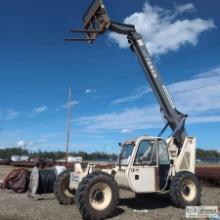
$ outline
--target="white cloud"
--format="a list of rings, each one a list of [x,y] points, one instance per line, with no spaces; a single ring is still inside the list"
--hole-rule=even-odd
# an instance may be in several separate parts
[[[186,123],[197,123],[220,122],[220,68],[217,68],[197,75],[189,80],[171,84],[167,87],[176,104],[178,110],[189,115]],[[149,128],[157,128],[162,126],[163,122],[159,110],[159,106],[155,104],[152,104],[147,107],[135,107],[123,110],[124,111],[117,111],[106,114],[97,115],[80,118],[76,121],[80,127],[89,133],[94,132],[94,133],[111,132],[119,132],[123,133],[146,129]]]
[[[70,106],[74,106],[79,104],[81,102],[77,101],[71,101],[70,104]],[[62,107],[61,105],[62,110],[63,108],[67,108],[68,107],[68,103],[64,104]]]
[[[192,90],[196,90],[194,92],[196,95],[196,93],[201,94],[201,92],[205,91],[209,94],[204,94],[204,96],[206,96],[211,100],[214,98],[209,96],[218,96],[219,91],[219,87],[218,83],[220,82],[220,67],[219,67],[196,75],[191,79],[186,81],[177,82],[167,86],[172,95],[177,103],[177,105],[181,105],[180,100],[181,100],[183,108],[185,107],[184,102],[188,99],[191,94]],[[143,86],[142,87],[135,89],[135,91],[131,94],[125,97],[121,97],[113,101],[112,103],[117,104],[132,102],[142,99],[145,95],[151,92],[152,92],[152,90]],[[216,108],[216,103],[215,105],[211,105]],[[212,92],[211,91],[211,90],[216,90]],[[209,88],[207,90],[207,87],[211,87]],[[197,101],[200,102],[202,101]],[[208,105],[203,105],[206,106]]]
[[[191,123],[205,123],[216,122],[220,122],[220,115],[218,116],[213,115],[215,116],[198,115],[200,116],[195,116],[191,117]]]
[[[68,107],[68,103],[66,103],[56,109],[57,113],[59,111],[61,111],[66,108]],[[71,106],[72,107],[80,104],[80,102],[76,100],[73,101],[72,100],[70,104]]]
[[[0,120],[5,121],[12,120],[18,117],[19,113],[16,111],[12,109],[8,109],[4,111],[0,111]]]
[[[85,92],[86,94],[95,93],[98,91],[94,89],[86,89]]]
[[[119,112],[114,112],[107,114],[97,115],[79,118],[76,122],[81,126],[84,127],[85,130],[90,133],[95,132],[93,133],[100,132],[115,132],[115,131],[124,133],[128,131],[141,130],[147,128],[156,128],[160,126],[162,122],[158,120],[158,114],[159,114],[158,110],[156,106],[153,106],[149,108],[132,108]]]
[[[80,102],[78,101],[73,101],[69,104],[72,106],[78,105]],[[64,107],[67,107],[67,103],[66,106]]]
[[[196,75],[193,79],[172,84],[168,87],[178,108],[191,115],[206,113],[208,114],[212,111],[220,111],[220,68],[215,68],[217,69],[212,70]]]
[[[0,135],[3,135],[8,137],[9,139],[9,137],[17,135],[23,131],[21,129],[9,130],[11,129],[6,130],[8,129],[3,129],[1,130],[0,128],[1,133],[0,131]]]
[[[220,67],[218,68],[217,68],[210,70],[206,72],[203,72],[194,76],[196,78],[204,78],[208,77],[206,78],[213,77],[220,77]]]
[[[63,132],[52,132],[54,133],[49,133],[44,135],[43,138],[44,139],[56,138],[64,134]]]
[[[121,132],[122,134],[126,134],[131,132],[131,130],[127,129],[122,129]]]
[[[44,144],[48,142],[48,139],[44,138],[41,138],[36,141],[38,145],[39,144]]]
[[[41,113],[47,110],[48,109],[47,106],[41,106],[36,108],[32,111],[35,113]]]
[[[112,102],[114,104],[120,104],[124,103],[131,102],[138,100],[144,96],[146,94],[152,91],[150,88],[142,87],[141,88],[137,88],[134,92],[134,93],[126,97],[122,97],[117,99]]]
[[[40,106],[35,108],[34,108],[32,112],[29,116],[31,117],[44,112],[48,110],[48,107],[46,106]]]
[[[176,6],[176,10],[178,13],[191,12],[195,11],[195,8],[193,4],[191,3],[187,3],[189,4],[178,5]]]
[[[19,140],[16,144],[17,147],[25,147],[27,144],[27,142],[23,140]]]
[[[171,51],[175,51],[179,49],[182,45],[189,44],[194,46],[197,44],[199,36],[202,32],[206,31],[215,27],[214,22],[210,19],[205,20],[200,18],[190,19],[182,19],[178,18],[178,15],[187,12],[191,11],[195,9],[193,4],[188,4],[176,6],[175,10],[171,11],[160,7],[152,6],[147,2],[144,5],[142,12],[137,12],[125,18],[124,23],[128,24],[132,24],[136,26],[137,31],[142,34],[151,55],[158,55],[165,54]],[[112,41],[118,44],[120,48],[127,48],[128,46],[126,37],[113,32],[108,35]]]

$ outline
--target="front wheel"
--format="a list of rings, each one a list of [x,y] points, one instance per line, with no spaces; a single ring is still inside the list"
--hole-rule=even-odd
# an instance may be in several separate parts
[[[113,214],[114,210],[115,211],[118,200],[119,194],[117,185],[113,177],[103,172],[95,172],[90,174],[82,180],[76,192],[76,201],[80,212],[84,219],[88,219],[95,220],[105,219]]]
[[[65,205],[69,205],[74,203],[74,197],[73,190],[72,192],[69,188],[70,174],[70,172],[66,170],[59,174],[54,184],[54,193],[56,198],[60,204]]]
[[[170,195],[171,199],[175,205],[179,207],[184,208],[187,206],[195,206],[200,205],[201,189],[199,181],[196,176],[192,173],[187,171],[183,171],[176,173],[175,177],[172,179],[170,189]]]

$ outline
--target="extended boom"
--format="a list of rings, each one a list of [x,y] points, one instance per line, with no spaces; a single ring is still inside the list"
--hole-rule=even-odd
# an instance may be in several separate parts
[[[172,137],[174,137],[175,142],[179,150],[181,149],[186,136],[185,124],[185,120],[187,116],[177,110],[169,94],[167,89],[162,80],[158,70],[153,63],[147,49],[142,36],[136,31],[135,26],[111,21],[102,0],[95,0],[91,5],[85,14],[83,18],[84,26],[85,30],[74,30],[70,32],[82,33],[86,33],[86,38],[79,38],[65,39],[71,41],[76,41],[80,40],[87,41],[93,43],[99,35],[104,33],[107,29],[108,30],[115,32],[119,34],[126,35],[131,49],[136,55],[144,71],[145,75],[149,82],[160,106],[160,109],[163,114],[163,116],[167,123],[161,133],[162,134],[169,125],[173,132]]]

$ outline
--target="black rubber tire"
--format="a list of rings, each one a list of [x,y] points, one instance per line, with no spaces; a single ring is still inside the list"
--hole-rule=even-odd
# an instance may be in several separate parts
[[[113,177],[106,173],[100,171],[96,171],[86,176],[80,183],[76,191],[76,202],[83,219],[90,220],[97,220],[106,219],[106,218],[111,216],[114,212],[118,203],[119,193],[118,186]],[[95,184],[97,184],[98,183],[103,183],[107,184],[110,188],[112,193],[112,198],[110,203],[106,208],[102,210],[98,210],[92,207],[92,206],[89,199],[90,191]]]
[[[71,197],[65,194],[65,190],[68,190],[69,180],[70,176],[70,172],[67,170],[65,171],[64,171],[58,175],[54,184],[54,193],[56,198],[60,204],[65,205],[70,205],[74,203],[74,197]],[[69,190],[69,193],[72,194],[74,193]]]
[[[187,171],[179,171],[181,172],[176,173],[175,177],[172,178],[169,194],[170,192],[170,197],[175,206],[179,207],[184,208],[187,206],[196,206],[200,205],[201,192],[201,188],[200,183],[196,176],[192,173]],[[182,194],[182,187],[183,185],[186,180],[188,180],[192,182],[195,186],[195,194],[194,198],[190,201],[185,200]]]

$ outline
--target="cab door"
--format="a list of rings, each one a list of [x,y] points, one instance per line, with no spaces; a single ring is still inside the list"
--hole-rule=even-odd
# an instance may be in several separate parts
[[[156,173],[157,175],[158,164],[157,166],[156,151],[157,153],[156,148],[157,144],[156,140],[142,140],[139,144],[137,148],[136,153],[129,170],[128,174],[130,185],[133,191],[137,193],[142,193],[155,192],[157,187],[156,186],[158,183]]]
[[[158,162],[159,166],[157,176],[158,174],[160,189],[161,190],[166,186],[167,180],[169,174],[170,166],[170,161],[168,151],[167,144],[164,140],[160,139],[162,140],[158,140]]]

